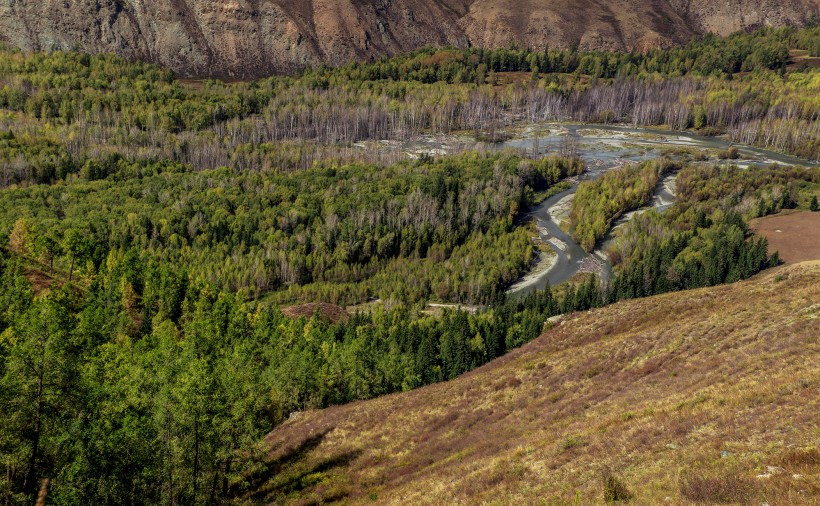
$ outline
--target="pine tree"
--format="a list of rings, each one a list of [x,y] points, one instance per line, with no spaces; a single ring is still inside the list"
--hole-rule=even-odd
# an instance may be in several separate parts
[[[70,416],[78,364],[78,348],[71,337],[72,320],[64,308],[50,296],[36,301],[15,323],[13,329],[16,341],[7,360],[4,374],[0,379],[0,406],[4,415],[0,438],[17,441],[21,448],[28,448],[24,460],[10,467],[24,470],[23,475],[14,480],[19,486],[18,490],[30,495],[38,489],[40,479],[48,462],[53,462],[57,448],[51,445],[60,439],[56,432],[70,427],[66,419]]]
[[[470,354],[468,342],[470,338],[469,333],[469,323],[466,312],[462,311],[458,311],[447,316],[443,325],[443,333],[441,337],[441,346],[440,350],[444,374],[447,379],[452,379],[465,372],[470,369]]]
[[[437,358],[436,341],[433,335],[429,331],[425,331],[422,336],[421,341],[415,355],[415,363],[416,373],[421,377],[423,384],[428,384],[437,380],[435,368],[437,363]]]

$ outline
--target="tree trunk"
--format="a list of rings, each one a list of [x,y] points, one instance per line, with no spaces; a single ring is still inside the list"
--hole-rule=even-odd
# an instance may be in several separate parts
[[[173,506],[174,502],[173,483],[173,454],[171,442],[171,417],[169,416],[166,425],[167,451],[167,456],[169,496],[169,505]]]
[[[212,485],[210,493],[209,504],[216,504],[217,491],[218,487],[219,481],[221,463],[218,459],[214,465],[214,469]]]
[[[231,458],[227,458],[225,462],[225,471],[223,476],[222,493],[222,498],[227,498],[228,494],[229,483],[229,479],[228,477],[230,472],[231,466],[231,462],[232,464]]]
[[[199,460],[199,432],[198,417],[195,413],[194,428],[194,452],[193,475],[193,502],[196,503],[198,488]]]
[[[43,402],[43,374],[40,373],[38,379],[38,386],[36,406],[35,423],[34,432],[32,438],[32,450],[23,484],[23,491],[27,493],[33,493],[36,489],[36,465],[39,455],[39,448],[41,432],[41,417]]]

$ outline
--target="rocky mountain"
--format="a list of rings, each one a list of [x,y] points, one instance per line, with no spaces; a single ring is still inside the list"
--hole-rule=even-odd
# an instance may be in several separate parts
[[[631,49],[671,45],[708,31],[721,34],[763,25],[801,24],[820,12],[820,0],[728,0],[720,2],[705,0],[223,0],[216,2],[205,0],[41,0],[0,0],[0,41],[27,50],[79,49],[90,52],[109,52],[162,64],[185,76],[212,76],[242,78],[294,71],[306,65],[339,64],[354,59],[367,59],[431,45],[474,46],[565,47],[576,45],[582,48]]]

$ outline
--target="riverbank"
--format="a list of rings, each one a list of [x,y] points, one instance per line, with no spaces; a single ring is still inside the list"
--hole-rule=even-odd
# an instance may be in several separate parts
[[[523,290],[532,291],[527,289],[533,288],[538,283],[542,276],[546,274],[557,265],[559,258],[550,248],[555,247],[562,247],[551,242],[547,242],[547,248],[539,250],[530,272],[510,287],[507,291],[508,294],[515,294]]]

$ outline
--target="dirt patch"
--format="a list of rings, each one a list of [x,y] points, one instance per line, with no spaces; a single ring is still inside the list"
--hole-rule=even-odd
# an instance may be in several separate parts
[[[282,313],[289,318],[296,319],[301,317],[310,318],[318,311],[321,318],[336,324],[341,321],[347,321],[349,314],[344,308],[333,304],[325,303],[309,303],[286,307],[282,309]]]
[[[54,282],[54,279],[46,274],[38,270],[27,268],[24,273],[24,275],[31,285],[35,294],[39,295],[47,289],[51,287]]]
[[[804,50],[790,50],[790,60],[791,60],[787,66],[787,71],[794,71],[803,68],[820,68],[820,57],[810,56],[808,51]]]
[[[751,227],[755,232],[767,238],[769,245],[769,252],[778,251],[781,259],[787,263],[796,263],[804,261],[820,259],[820,213],[814,212],[796,212],[798,213],[780,214],[753,221]]]
[[[47,290],[56,289],[65,285],[67,281],[67,277],[62,273],[56,272],[54,277],[50,276],[47,272],[31,265],[27,265],[23,271],[23,275],[30,284],[35,295],[41,295]],[[82,295],[83,291],[81,282],[75,279],[71,285],[72,291],[78,296]]]

